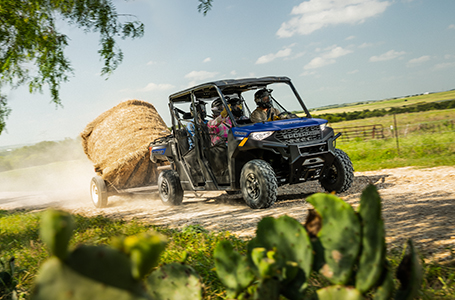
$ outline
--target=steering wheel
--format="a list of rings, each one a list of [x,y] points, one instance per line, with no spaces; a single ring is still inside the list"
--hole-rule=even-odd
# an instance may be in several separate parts
[[[277,116],[281,119],[288,119],[297,118],[297,115],[294,114],[287,111],[283,112],[282,112]]]

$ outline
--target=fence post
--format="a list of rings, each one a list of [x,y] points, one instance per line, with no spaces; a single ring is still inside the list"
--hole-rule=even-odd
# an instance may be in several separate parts
[[[399,144],[398,135],[398,131],[396,119],[396,115],[394,113],[393,115],[394,121],[395,133],[397,148],[398,157],[400,155]]]

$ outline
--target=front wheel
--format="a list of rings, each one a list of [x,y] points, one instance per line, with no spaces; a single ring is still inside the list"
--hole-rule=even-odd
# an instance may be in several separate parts
[[[94,176],[91,181],[90,188],[91,198],[94,205],[98,208],[102,208],[107,206],[108,200],[107,190],[105,182],[100,176]]]
[[[268,163],[262,160],[257,159],[247,162],[242,169],[240,179],[240,185],[243,197],[248,206],[254,209],[267,208],[274,204],[276,200],[278,186],[274,170],[272,168]]]
[[[351,187],[353,181],[354,175],[354,171],[351,160],[345,152],[339,149],[335,149],[335,158],[332,164],[324,173],[323,177],[319,180],[322,186],[326,191],[331,192],[341,193],[347,190]]]
[[[164,204],[169,205],[181,205],[183,198],[183,190],[181,186],[180,179],[177,172],[173,170],[165,170],[159,174],[158,181],[158,188],[161,200]]]

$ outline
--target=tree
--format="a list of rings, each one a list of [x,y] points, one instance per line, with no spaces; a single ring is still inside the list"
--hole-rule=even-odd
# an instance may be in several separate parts
[[[204,16],[208,13],[209,9],[210,11],[212,7],[212,4],[213,0],[199,0],[200,4],[198,6],[198,12],[202,12]]]
[[[144,25],[133,16],[129,15],[118,14],[111,0],[36,0],[32,1],[22,0],[0,0],[0,135],[5,127],[5,121],[11,110],[7,106],[7,97],[1,94],[1,88],[8,84],[13,88],[23,85],[28,85],[30,92],[42,91],[43,86],[48,85],[51,94],[52,100],[57,106],[61,105],[59,94],[60,83],[67,81],[73,69],[63,51],[68,44],[68,37],[57,30],[56,21],[62,21],[80,28],[86,32],[97,32],[100,36],[98,53],[104,61],[104,65],[101,71],[101,75],[108,75],[114,71],[121,62],[123,57],[122,51],[117,47],[116,38],[133,38],[142,37],[144,30]],[[121,18],[133,19],[133,21],[120,22]]]
[[[98,53],[104,61],[104,65],[101,71],[101,75],[110,75],[122,61],[123,57],[121,49],[117,47],[116,38],[135,38],[143,36],[144,26],[134,15],[118,14],[111,0],[0,0],[0,135],[5,127],[6,119],[11,111],[7,106],[7,97],[1,93],[2,86],[8,85],[14,88],[23,85],[28,85],[30,93],[41,91],[46,84],[49,88],[53,103],[61,107],[61,100],[59,96],[60,83],[67,81],[73,70],[69,61],[64,54],[64,50],[68,43],[68,37],[57,30],[56,21],[62,21],[80,28],[86,32],[98,32],[100,36],[100,47]],[[212,6],[212,0],[199,0],[198,11],[206,15]],[[123,18],[134,19],[133,21],[120,22]]]

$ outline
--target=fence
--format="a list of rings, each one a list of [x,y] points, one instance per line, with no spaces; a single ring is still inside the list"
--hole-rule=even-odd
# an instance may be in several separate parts
[[[373,125],[369,125],[338,128],[334,128],[335,132],[342,132],[341,140],[360,139],[377,139],[384,138],[384,128],[382,124],[377,124]]]

